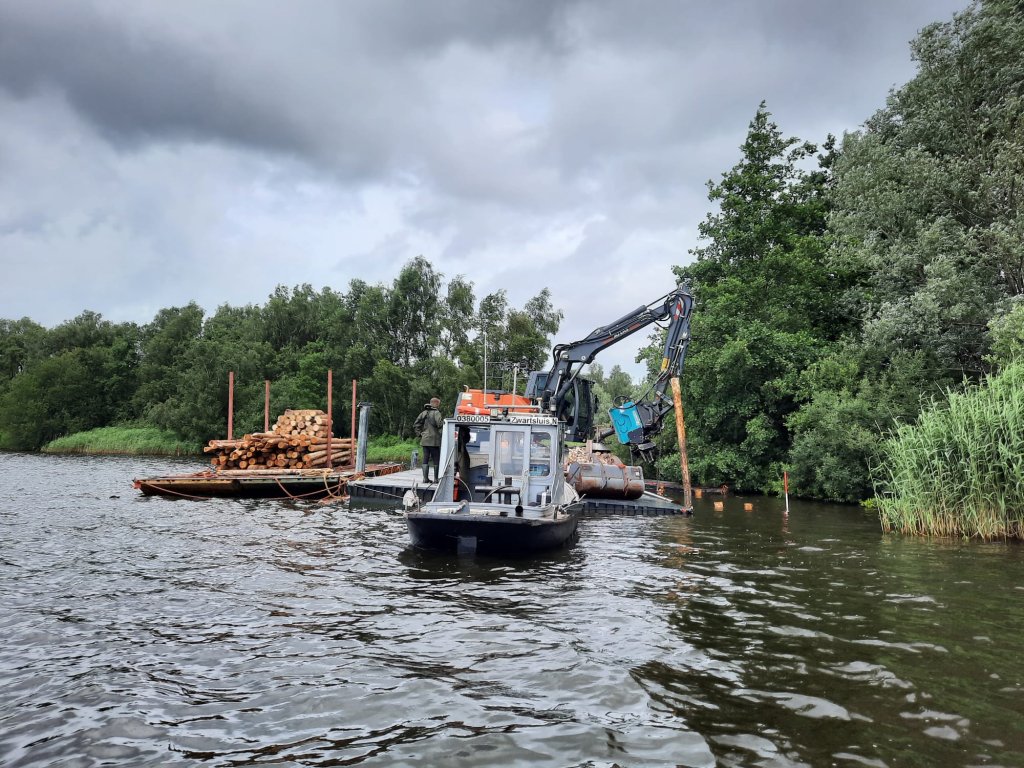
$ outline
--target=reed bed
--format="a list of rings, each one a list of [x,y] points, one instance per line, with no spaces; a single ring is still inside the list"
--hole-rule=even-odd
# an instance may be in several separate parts
[[[93,429],[59,438],[45,445],[41,450],[46,453],[68,454],[161,455],[191,455],[200,453],[200,445],[181,440],[172,433],[153,427],[134,427],[116,426]]]
[[[898,426],[882,445],[881,463],[873,471],[882,529],[910,534],[995,539],[1024,537],[1024,362],[1018,362],[962,392],[949,392],[945,401],[934,402],[922,412],[916,423]]]

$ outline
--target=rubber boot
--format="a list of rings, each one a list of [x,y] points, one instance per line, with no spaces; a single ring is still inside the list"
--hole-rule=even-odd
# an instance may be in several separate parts
[[[424,464],[422,468],[422,475],[424,483],[429,484],[429,464]]]

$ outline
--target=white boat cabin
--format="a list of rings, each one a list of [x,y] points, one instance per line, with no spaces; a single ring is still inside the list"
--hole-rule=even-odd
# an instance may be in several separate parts
[[[520,413],[496,416],[461,414],[445,420],[441,449],[442,472],[433,502],[464,500],[476,503],[508,504],[525,508],[548,506],[553,500],[557,503],[562,497],[564,478],[561,466],[559,422],[551,416]]]

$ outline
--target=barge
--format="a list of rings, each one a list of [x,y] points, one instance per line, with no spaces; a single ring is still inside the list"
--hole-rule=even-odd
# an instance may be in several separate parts
[[[285,469],[221,470],[135,479],[132,486],[147,496],[155,495],[194,499],[221,498],[254,498],[312,500],[330,499],[347,500],[351,481],[363,478],[384,476],[401,470],[401,465],[394,463],[367,465],[364,472],[357,472],[353,469]]]

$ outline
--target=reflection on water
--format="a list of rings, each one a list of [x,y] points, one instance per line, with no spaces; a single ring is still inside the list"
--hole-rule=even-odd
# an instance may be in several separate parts
[[[534,559],[469,558],[410,550],[402,517],[391,511],[260,501],[187,501],[140,497],[129,487],[132,476],[186,470],[190,465],[158,460],[0,455],[0,587],[0,763],[13,766],[186,765],[698,765],[845,766],[1024,765],[1024,632],[1021,546],[903,539],[881,535],[875,520],[855,508],[794,504],[787,519],[776,500],[755,499],[752,512],[732,498],[719,513],[700,500],[694,518],[587,518],[576,547]]]

